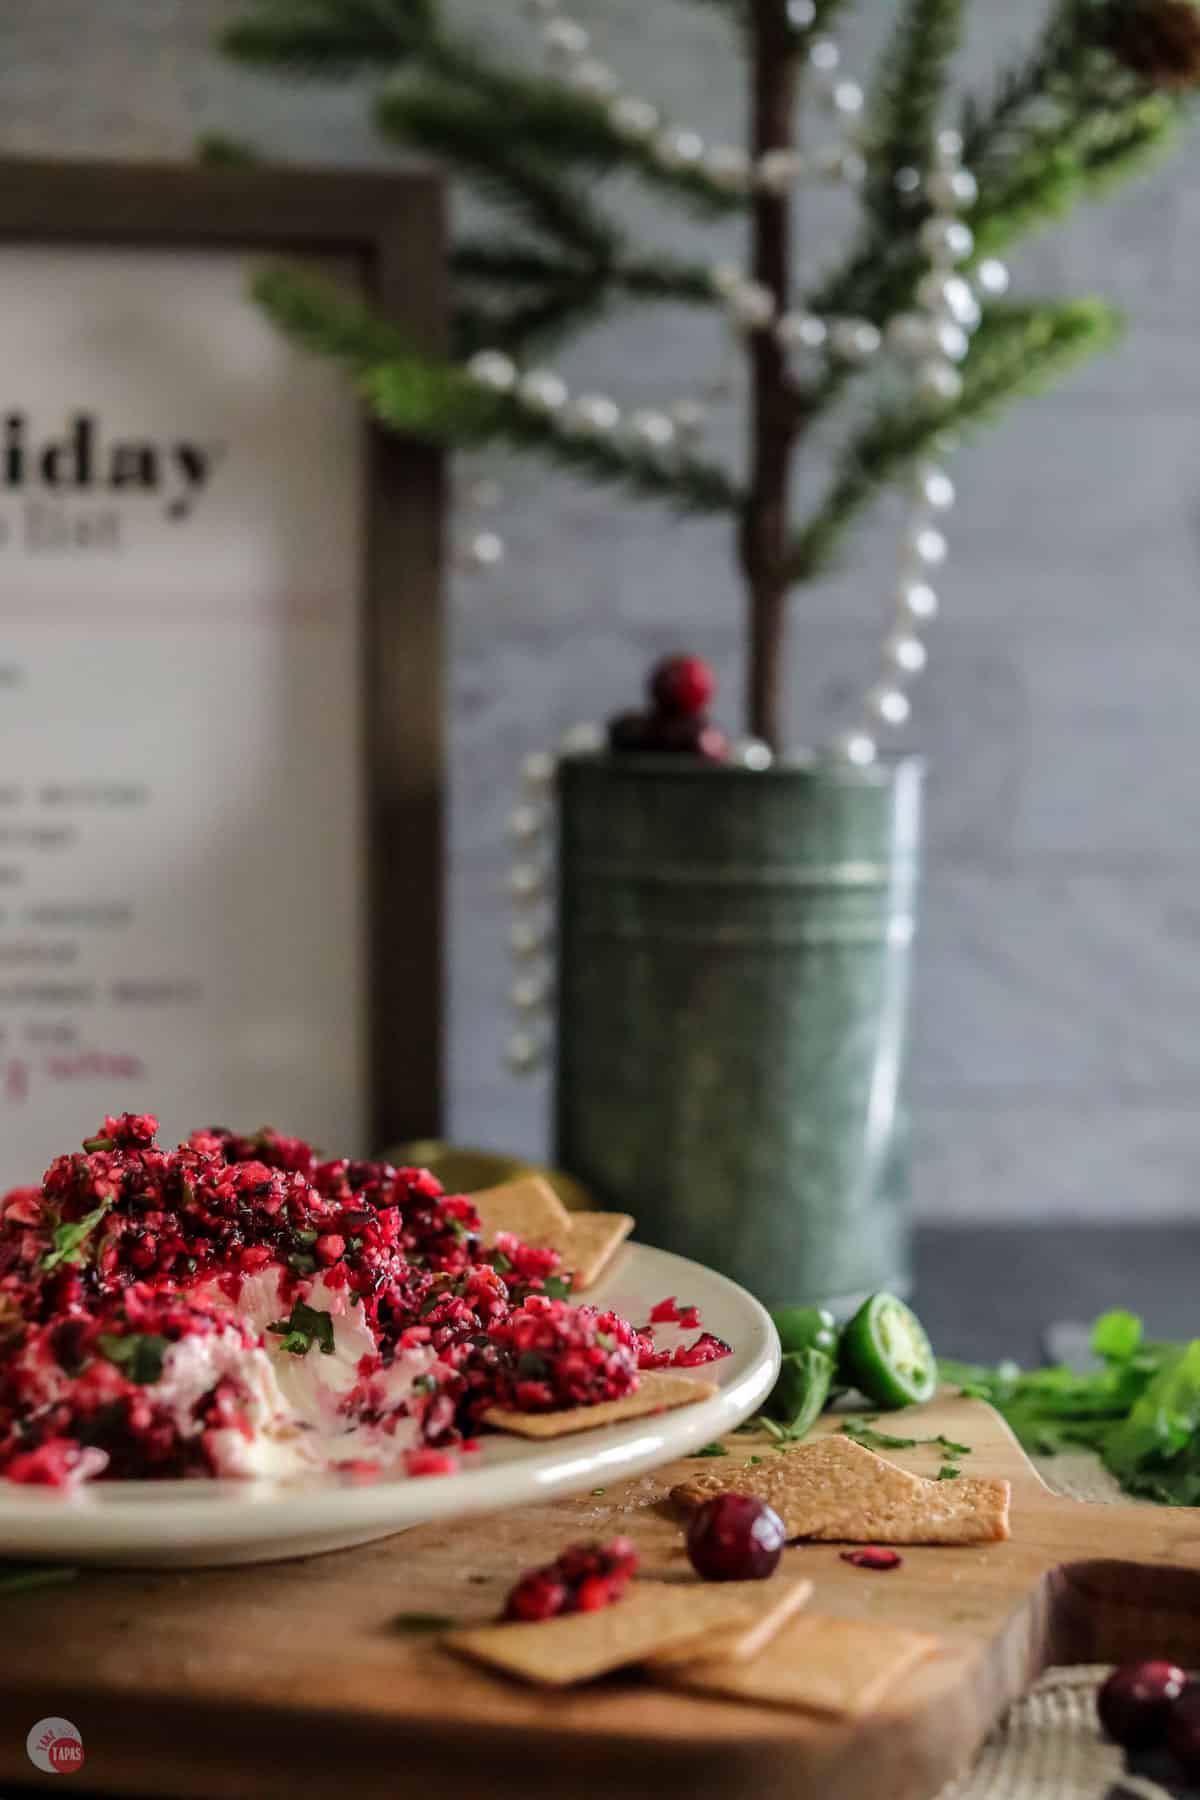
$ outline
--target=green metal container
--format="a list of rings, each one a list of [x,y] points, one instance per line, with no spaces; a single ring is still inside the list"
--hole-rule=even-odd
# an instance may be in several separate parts
[[[634,1213],[640,1238],[722,1269],[770,1304],[817,1300],[844,1312],[878,1287],[904,1292],[910,1285],[906,1150],[900,1097],[921,818],[922,763],[912,757],[861,767],[834,760],[782,763],[762,772],[671,757],[603,755],[565,757],[559,771],[559,934],[556,1158],[604,1204]]]

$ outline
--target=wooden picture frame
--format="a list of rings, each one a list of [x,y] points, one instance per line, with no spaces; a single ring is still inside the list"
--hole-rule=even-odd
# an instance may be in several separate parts
[[[385,435],[363,422],[367,434],[362,682],[367,746],[365,785],[367,916],[369,1130],[375,1148],[399,1139],[437,1135],[441,1115],[442,917],[442,627],[440,602],[442,471],[435,449]],[[435,173],[416,167],[388,174],[248,166],[177,166],[8,159],[0,161],[0,246],[92,246],[193,251],[224,249],[261,252],[263,262],[297,253],[352,258],[367,297],[423,347],[440,345],[445,311],[442,184]]]

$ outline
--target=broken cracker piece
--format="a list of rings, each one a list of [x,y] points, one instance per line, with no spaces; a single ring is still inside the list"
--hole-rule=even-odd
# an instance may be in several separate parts
[[[574,1290],[583,1290],[595,1284],[634,1227],[635,1220],[629,1214],[583,1211],[570,1214],[570,1235],[567,1242],[559,1247],[566,1266],[573,1274]]]
[[[859,1717],[871,1710],[902,1675],[938,1648],[938,1638],[879,1623],[806,1613],[790,1621],[763,1652],[746,1662],[655,1663],[655,1677],[673,1687],[768,1705],[794,1707],[847,1717]]]
[[[685,1644],[658,1651],[643,1666],[651,1673],[667,1668],[747,1661],[758,1655],[811,1598],[813,1584],[808,1579],[773,1579],[725,1584],[726,1591],[736,1594],[743,1590],[752,1614],[747,1622],[710,1630],[701,1646]]]
[[[523,1242],[533,1247],[561,1249],[571,1234],[571,1216],[550,1184],[540,1176],[531,1175],[518,1178],[470,1197],[481,1220],[481,1242],[486,1249],[493,1246],[499,1232],[510,1232]]]
[[[680,1407],[713,1397],[719,1390],[715,1384],[696,1378],[660,1371],[643,1371],[636,1391],[621,1398],[592,1405],[539,1413],[514,1411],[497,1407],[488,1408],[482,1415],[483,1422],[495,1428],[530,1438],[552,1439],[586,1430]]]
[[[703,1641],[713,1632],[750,1621],[750,1603],[744,1593],[732,1591],[750,1584],[728,1584],[721,1588],[692,1583],[636,1582],[623,1599],[596,1612],[567,1614],[547,1621],[507,1623],[455,1631],[442,1640],[446,1648],[531,1682],[559,1687],[588,1680],[683,1643]]]
[[[781,1517],[789,1537],[856,1543],[963,1544],[1008,1539],[1010,1486],[1006,1481],[963,1477],[944,1483],[911,1474],[843,1436],[830,1436],[801,1445],[757,1466],[743,1465],[728,1471],[699,1473],[672,1489],[672,1499],[690,1511],[718,1493],[731,1491],[755,1496],[769,1504]]]

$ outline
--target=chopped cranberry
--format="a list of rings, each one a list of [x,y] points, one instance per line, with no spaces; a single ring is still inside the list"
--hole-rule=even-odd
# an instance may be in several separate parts
[[[710,665],[695,655],[677,654],[663,659],[652,670],[649,680],[649,691],[655,706],[661,713],[690,717],[704,713],[716,694],[716,679]]]
[[[452,1454],[431,1449],[417,1449],[408,1451],[405,1458],[406,1473],[411,1476],[432,1476],[449,1475],[458,1472],[459,1465],[456,1457]]]
[[[710,1332],[705,1331],[691,1346],[681,1348],[675,1351],[671,1359],[674,1366],[681,1367],[695,1367],[726,1357],[732,1353],[729,1345]]]
[[[675,1297],[671,1296],[657,1303],[651,1310],[649,1316],[650,1323],[677,1323],[680,1318],[680,1313]]]
[[[730,1492],[717,1495],[702,1505],[691,1518],[687,1533],[687,1551],[693,1566],[705,1580],[718,1581],[767,1579],[777,1567],[786,1541],[786,1529],[778,1514],[766,1503],[752,1496]]]
[[[855,1566],[878,1571],[893,1570],[902,1564],[902,1557],[894,1550],[876,1546],[869,1546],[861,1549],[841,1552],[841,1559]]]
[[[1161,1741],[1167,1732],[1168,1721],[1187,1684],[1187,1678],[1182,1669],[1170,1662],[1150,1660],[1125,1665],[1113,1671],[1098,1691],[1097,1708],[1101,1724],[1112,1739],[1126,1748],[1147,1748]],[[1197,1715],[1197,1744],[1200,1748],[1200,1719]]]
[[[554,1562],[526,1573],[514,1587],[507,1600],[504,1617],[511,1619],[542,1620],[564,1613],[596,1611],[620,1599],[637,1567],[637,1553],[631,1539],[619,1536],[606,1545],[596,1543],[569,1545]]]

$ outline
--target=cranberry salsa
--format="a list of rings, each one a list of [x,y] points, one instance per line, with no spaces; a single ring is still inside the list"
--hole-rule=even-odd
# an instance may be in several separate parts
[[[162,1149],[152,1115],[109,1116],[80,1152],[57,1157],[39,1187],[19,1188],[0,1198],[0,1474],[18,1482],[68,1487],[95,1477],[289,1476],[329,1468],[359,1480],[384,1467],[416,1474],[450,1473],[472,1454],[487,1409],[545,1413],[621,1399],[637,1391],[642,1369],[690,1367],[729,1353],[707,1332],[669,1352],[655,1347],[653,1328],[569,1299],[571,1274],[558,1250],[531,1247],[507,1232],[485,1249],[478,1214],[469,1197],[447,1194],[428,1170],[366,1161],[322,1160],[309,1143],[268,1129],[248,1138],[220,1129],[197,1131],[175,1150]]]

